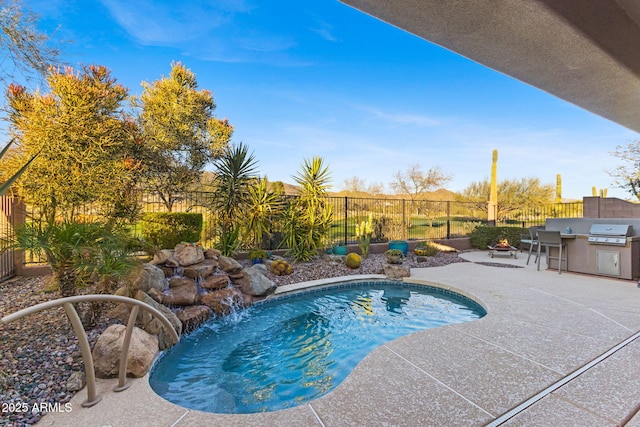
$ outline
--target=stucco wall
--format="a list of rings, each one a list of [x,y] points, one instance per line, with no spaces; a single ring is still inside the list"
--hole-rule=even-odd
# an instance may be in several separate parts
[[[640,204],[630,202],[617,198],[585,197],[583,199],[583,218],[640,218]]]

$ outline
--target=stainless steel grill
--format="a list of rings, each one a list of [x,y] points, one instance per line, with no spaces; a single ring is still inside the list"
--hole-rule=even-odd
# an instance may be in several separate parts
[[[590,229],[588,239],[589,243],[596,244],[620,246],[625,246],[627,242],[627,238],[630,234],[632,226],[631,225],[617,224],[593,224]]]

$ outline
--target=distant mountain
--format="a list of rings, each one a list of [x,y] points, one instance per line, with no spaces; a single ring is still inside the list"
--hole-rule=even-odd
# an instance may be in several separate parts
[[[349,197],[372,198],[381,198],[404,199],[408,199],[409,197],[405,195],[391,194],[392,195],[387,194],[373,195],[363,192],[356,193],[347,191],[342,191],[338,192],[327,192],[327,196],[340,197],[348,196]],[[425,200],[442,201],[452,201],[457,199],[458,194],[452,191],[443,188],[434,191],[425,193],[424,198]]]

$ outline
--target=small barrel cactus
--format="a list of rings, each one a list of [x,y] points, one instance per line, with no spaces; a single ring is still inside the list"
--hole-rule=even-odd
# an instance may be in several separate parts
[[[271,263],[270,271],[274,274],[279,276],[282,275],[286,275],[290,274],[294,271],[293,270],[291,266],[287,261],[283,260],[276,260]]]
[[[357,254],[355,253],[351,253],[346,256],[345,262],[347,267],[351,269],[356,269],[360,267],[361,265],[361,257]]]

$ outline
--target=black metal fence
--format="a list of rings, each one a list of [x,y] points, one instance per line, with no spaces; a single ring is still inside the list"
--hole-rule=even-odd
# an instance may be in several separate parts
[[[326,197],[327,202],[332,206],[334,220],[330,234],[330,243],[354,242],[356,238],[356,225],[368,219],[371,214],[374,232],[372,242],[378,242],[399,239],[413,240],[444,239],[468,236],[477,226],[488,225],[487,214],[487,203],[477,203],[454,201],[438,201],[383,198]],[[502,226],[525,227],[543,224],[547,218],[582,217],[582,202],[527,206],[502,213],[496,224]],[[202,191],[189,193],[177,198],[172,207],[172,212],[194,212],[203,214],[203,228],[200,241],[206,247],[212,247],[218,239],[217,217],[211,206],[212,193]],[[141,191],[138,196],[141,212],[164,212],[169,211],[160,196],[156,193],[149,191]],[[87,221],[99,218],[99,207],[87,206],[77,211],[75,218],[81,221]],[[133,235],[140,236],[142,231],[140,221],[132,226]],[[37,208],[28,210],[27,218],[37,218]],[[275,235],[282,235],[282,230],[278,230],[278,224],[274,224],[270,231]],[[41,260],[27,258],[27,263],[41,262]],[[271,241],[269,250],[279,243]]]

